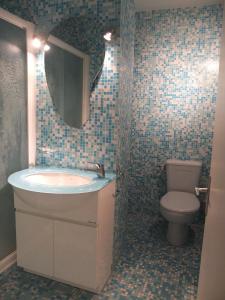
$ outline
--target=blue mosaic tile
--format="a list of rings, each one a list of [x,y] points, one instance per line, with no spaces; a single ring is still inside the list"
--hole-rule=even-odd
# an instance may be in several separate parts
[[[75,129],[67,126],[57,113],[52,103],[45,76],[43,52],[37,55],[37,72],[36,77],[37,81],[36,86],[37,95],[36,99],[37,103],[37,165],[47,165],[84,168],[89,166],[86,162],[103,160],[106,170],[116,171],[116,152],[118,140],[117,133],[119,124],[116,108],[118,104],[119,84],[119,71],[120,43],[118,39],[111,43],[106,43],[106,52],[102,74],[90,98],[90,118],[82,130]],[[1,0],[1,6],[9,11],[37,24],[37,31],[42,34],[48,34],[54,26],[58,25],[61,21],[71,17],[78,17],[85,16],[89,18],[97,19],[102,28],[119,27],[120,23],[121,0],[89,0],[47,1],[27,0],[9,1]],[[115,248],[119,248],[123,235],[120,230],[122,222],[121,218],[124,218],[123,212],[123,203],[119,204],[121,199],[116,201],[115,232]],[[120,193],[123,193],[123,186],[121,184]]]
[[[116,119],[116,101],[118,97],[119,87],[119,72],[118,67],[119,45],[119,41],[114,42],[106,44],[106,55],[102,74],[97,86],[91,96],[90,102],[90,119],[85,125],[83,130],[78,130],[71,128],[65,124],[55,111],[48,91],[44,68],[43,53],[37,54],[37,72],[36,76],[37,82],[37,116],[38,120],[37,143],[37,163],[39,164],[83,167],[89,161],[97,161],[103,158],[107,170],[116,170],[116,128],[117,124]],[[46,1],[28,0],[15,2],[2,0],[0,6],[18,15],[35,23],[38,32],[47,34],[57,25],[62,21],[70,17],[85,17],[98,20],[102,30],[114,26],[119,27],[120,23],[120,0],[110,1],[112,0],[90,0]]]
[[[126,217],[128,209],[128,204],[127,200],[128,198],[127,181],[129,172],[130,156],[130,143],[132,96],[134,58],[134,42],[135,20],[135,9],[133,0],[121,1],[120,42],[120,59],[119,63],[120,67],[119,78],[119,95],[116,108],[117,108],[118,121],[117,128],[117,153],[116,157],[117,173],[117,199],[115,208],[117,219],[116,225],[118,228],[115,233],[114,239],[115,251],[121,248],[117,244],[121,245],[124,242]],[[115,257],[119,257],[119,254],[115,253]]]
[[[56,111],[49,93],[46,81],[44,67],[44,57],[43,52],[39,54],[37,62],[37,119],[37,165],[50,165],[68,167],[76,167],[81,168],[88,167],[88,161],[96,162],[103,159],[106,170],[115,170],[116,141],[115,122],[116,115],[115,110],[116,101],[118,94],[118,74],[116,74],[118,66],[117,58],[118,52],[118,45],[107,44],[106,49],[106,56],[102,74],[97,85],[90,98],[90,117],[81,130],[72,128],[65,124],[63,120]]]
[[[54,1],[48,0],[44,1],[34,0],[21,0],[15,1],[1,0],[0,4],[2,8],[6,9],[13,13],[34,23],[37,24],[38,31],[44,33],[48,33],[54,26],[58,24],[64,19],[68,18],[72,16],[76,16],[87,15],[91,17],[95,14],[102,23],[107,22],[106,24],[109,26],[119,25],[120,6],[121,0],[86,0],[88,1],[80,0]]]
[[[130,175],[128,180],[129,200],[129,208],[130,212],[141,211],[147,211],[154,216],[159,210],[159,200],[166,190],[166,180],[163,168],[166,159],[172,158],[201,160],[203,164],[202,176],[201,180],[202,184],[206,183],[210,167],[215,109],[217,90],[219,55],[223,8],[220,4],[196,8],[163,10],[148,12],[136,13],[135,51],[134,82],[134,91],[132,113],[131,144],[131,162]]]
[[[116,265],[110,279],[101,294],[97,295],[48,279],[25,272],[21,268],[13,267],[8,271],[0,275],[0,300],[19,300],[34,299],[43,300],[58,299],[77,300],[81,299],[104,300],[134,299],[147,300],[192,300],[196,299],[202,242],[203,228],[199,226],[193,226],[190,236],[189,242],[183,247],[176,247],[169,245],[166,239],[166,224],[164,220],[156,218],[153,221],[149,215],[129,215],[126,233],[126,246],[122,254],[121,258]]]
[[[65,124],[55,110],[47,87],[44,68],[43,53],[39,54],[37,62],[37,157],[37,164],[74,167],[82,168],[88,166],[87,162],[91,161],[95,162],[103,159],[106,170],[115,170],[116,140],[116,115],[115,110],[116,100],[118,96],[119,83],[118,76],[118,61],[119,45],[116,43],[106,43],[106,53],[102,73],[97,85],[90,97],[90,119],[87,121],[82,130],[71,128]],[[61,21],[69,17],[84,17],[97,19],[102,28],[115,24],[119,25],[119,10],[120,1],[71,1],[56,3],[53,6],[48,0],[44,6],[38,1],[34,1],[34,5],[32,9],[32,14],[37,20],[37,26],[43,30],[44,25],[49,30]],[[51,12],[49,15],[49,8]]]
[[[126,219],[127,205],[127,195],[125,179],[127,177],[129,160],[128,160],[131,117],[132,88],[133,76],[134,48],[134,31],[135,21],[134,14],[135,12],[133,0],[121,1],[121,8],[117,9],[119,1],[97,1],[97,8],[89,10],[82,6],[82,13],[78,4],[76,6],[79,10],[73,10],[75,15],[81,15],[86,14],[91,16],[96,13],[98,20],[104,27],[121,22],[121,34],[120,43],[116,40],[112,43],[107,43],[104,63],[102,73],[97,85],[90,98],[90,118],[82,130],[73,129],[66,125],[55,110],[50,97],[46,82],[43,60],[43,54],[39,54],[37,65],[37,118],[38,122],[37,135],[37,164],[82,168],[88,167],[87,161],[98,161],[103,159],[107,170],[116,170],[116,165],[121,167],[116,171],[119,176],[117,183],[117,198],[115,212],[115,217],[114,258],[119,257],[120,250],[124,235],[124,223]],[[66,8],[62,13],[64,17],[67,12]],[[130,111],[126,108],[130,106]]]
[[[45,77],[42,52],[37,56],[37,164],[71,167],[86,167],[87,161],[94,161],[104,157],[105,169],[117,171],[117,187],[115,245],[117,249],[125,235],[125,227],[128,202],[130,211],[148,211],[152,221],[158,218],[159,198],[165,191],[165,174],[161,167],[167,158],[175,157],[183,159],[203,159],[203,179],[208,176],[211,154],[212,135],[217,88],[217,71],[215,67],[218,62],[222,19],[222,6],[216,5],[199,8],[156,11],[136,14],[136,21],[134,18],[134,4],[132,0],[116,1],[91,0],[45,1],[9,1],[1,0],[1,6],[12,12],[36,23],[39,31],[47,32],[66,17],[96,14],[101,24],[121,24],[120,43],[106,44],[107,53],[102,75],[91,97],[91,118],[80,132],[67,126],[55,111],[51,101]],[[205,71],[210,60],[211,64],[211,71]],[[134,37],[135,23],[136,22],[136,32]],[[134,94],[132,99],[133,86]],[[134,75],[132,71],[134,65]]]

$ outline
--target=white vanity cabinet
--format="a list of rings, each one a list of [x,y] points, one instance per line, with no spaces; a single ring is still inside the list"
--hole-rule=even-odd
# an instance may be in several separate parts
[[[111,273],[113,242],[115,181],[112,181],[99,191],[82,194],[70,194],[58,195],[43,193],[35,193],[16,188],[14,188],[14,198],[16,213],[17,258],[17,263],[26,270],[35,273],[45,276],[79,287],[96,292],[100,292]]]
[[[80,286],[84,285],[91,288],[95,289],[98,284],[97,279],[98,269],[97,271],[98,266],[97,259],[98,229],[94,227],[90,227],[81,225],[68,223],[59,221],[56,221],[55,224],[54,256],[55,264],[55,277],[59,279],[65,280],[68,282],[76,282]]]
[[[52,221],[48,219],[33,215],[16,211],[16,220],[17,242],[17,259],[18,265],[44,275],[53,276],[53,239],[54,225]]]

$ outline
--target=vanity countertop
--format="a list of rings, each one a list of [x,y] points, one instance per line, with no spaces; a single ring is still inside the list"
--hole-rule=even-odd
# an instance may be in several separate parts
[[[67,168],[47,167],[33,167],[27,169],[16,172],[9,176],[8,181],[12,186],[17,188],[34,192],[42,193],[59,194],[77,194],[95,192],[100,190],[113,180],[115,180],[116,176],[114,173],[106,173],[104,178],[99,178],[96,172],[78,169]],[[62,185],[61,180],[65,175],[71,178],[74,176],[79,179],[88,180],[91,182],[84,184],[77,185],[68,184]],[[43,182],[43,178],[47,178],[48,174],[51,176],[56,175],[61,175],[54,179],[55,184],[53,183],[50,184]],[[28,180],[32,175],[35,179],[35,175],[40,175],[43,177],[41,182],[36,181],[32,180],[32,181]],[[65,179],[64,177],[64,182],[66,182]]]

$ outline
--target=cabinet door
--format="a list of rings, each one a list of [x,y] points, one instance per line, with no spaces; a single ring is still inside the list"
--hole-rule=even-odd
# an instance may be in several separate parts
[[[55,268],[55,274],[54,274],[57,279],[61,279],[87,288],[96,289],[96,241],[97,229],[94,227],[90,227],[76,224],[72,223],[68,223],[59,221],[54,221],[55,227],[54,229],[55,233],[54,246]]]
[[[16,212],[16,226],[17,248],[17,261],[18,265],[32,271],[45,275],[52,276],[53,274],[53,221],[44,218],[31,215],[19,212]]]

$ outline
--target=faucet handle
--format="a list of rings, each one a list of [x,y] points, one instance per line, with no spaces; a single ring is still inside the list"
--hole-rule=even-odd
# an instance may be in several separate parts
[[[88,161],[88,163],[96,166],[99,167],[103,165],[104,167],[104,164],[92,162],[90,161]]]
[[[101,162],[94,162],[88,161],[88,163],[93,165],[97,166],[101,167],[99,166],[104,166],[104,163],[100,161]]]
[[[98,176],[101,178],[105,178],[105,171],[104,164],[102,163],[98,163],[97,165],[98,167],[97,168],[99,169]]]
[[[105,173],[104,164],[101,162],[98,163],[88,162],[89,163],[96,166],[97,168],[97,173],[98,177],[103,178],[105,177]]]

